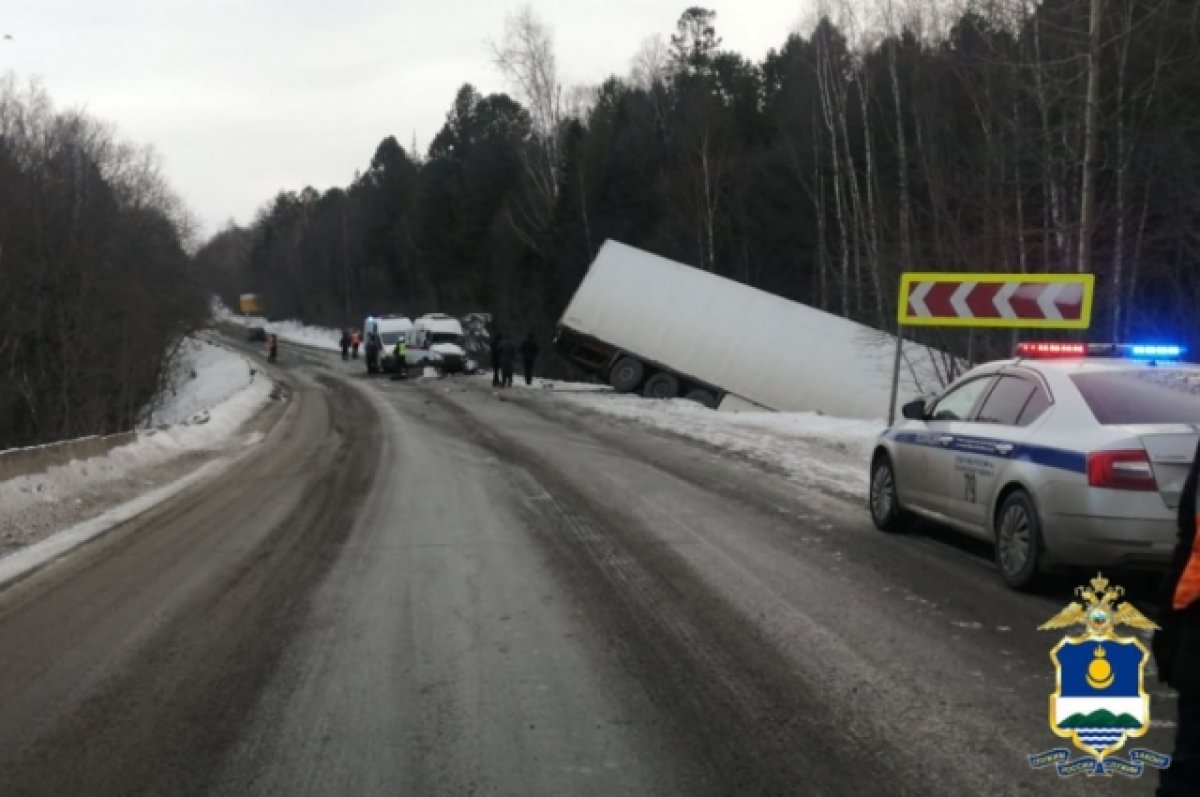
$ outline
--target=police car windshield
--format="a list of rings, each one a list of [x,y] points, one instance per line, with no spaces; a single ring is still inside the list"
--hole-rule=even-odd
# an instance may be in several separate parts
[[[448,333],[436,332],[431,335],[431,343],[446,343],[462,345],[464,341],[464,336],[453,333]]]
[[[1070,377],[1099,423],[1105,425],[1200,423],[1200,370],[1173,368],[1139,368],[1126,370],[1102,371],[1074,374]]]

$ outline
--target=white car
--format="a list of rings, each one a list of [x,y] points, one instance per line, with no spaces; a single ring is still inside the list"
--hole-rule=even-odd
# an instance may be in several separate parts
[[[886,531],[899,530],[914,514],[994,543],[997,564],[1005,582],[1016,589],[1030,586],[1045,565],[1158,566],[1167,563],[1175,540],[1177,503],[1200,437],[1200,367],[1179,362],[1181,347],[1069,343],[1021,343],[1017,358],[976,366],[936,398],[904,405],[904,420],[887,430],[877,441],[870,470],[870,511],[875,525]]]

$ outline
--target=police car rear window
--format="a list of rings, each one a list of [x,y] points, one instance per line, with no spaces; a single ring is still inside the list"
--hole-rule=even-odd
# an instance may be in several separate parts
[[[1200,423],[1200,370],[1146,368],[1133,370],[1095,372],[1074,374],[1070,377],[1099,423],[1106,425]]]

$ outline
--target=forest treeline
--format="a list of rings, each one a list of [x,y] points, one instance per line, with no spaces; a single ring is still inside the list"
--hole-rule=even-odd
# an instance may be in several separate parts
[[[180,339],[207,319],[208,300],[183,246],[188,227],[184,210],[161,177],[152,152],[121,141],[108,126],[79,112],[55,112],[47,94],[37,86],[20,86],[12,75],[0,78],[0,449],[131,429],[166,384]]]
[[[264,294],[270,314],[337,326],[356,323],[365,312],[492,311],[503,329],[549,332],[603,240],[613,238],[881,328],[893,328],[899,274],[905,270],[1094,272],[1098,283],[1092,338],[1155,336],[1200,343],[1195,317],[1200,257],[1200,5],[1191,0],[990,0],[960,4],[939,18],[888,2],[870,19],[831,7],[807,35],[789,35],[759,63],[723,48],[714,12],[687,8],[669,39],[650,38],[635,56],[631,73],[585,91],[561,85],[550,33],[528,9],[510,18],[503,37],[491,47],[513,93],[483,96],[469,84],[458,90],[443,127],[424,154],[405,150],[394,137],[385,138],[348,187],[279,193],[246,229],[230,225],[197,254],[203,275],[229,302],[241,290]],[[972,335],[975,357],[1008,352],[1010,335]],[[944,332],[937,342],[963,352],[965,334]]]

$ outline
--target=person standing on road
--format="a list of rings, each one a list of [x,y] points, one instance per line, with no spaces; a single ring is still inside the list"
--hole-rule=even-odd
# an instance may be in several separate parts
[[[514,363],[516,355],[516,348],[512,341],[503,338],[498,345],[496,355],[502,375],[501,376],[501,387],[512,387],[513,381]]]
[[[377,334],[368,332],[365,344],[365,356],[368,373],[375,373],[378,369],[378,363],[382,349],[382,344]],[[346,356],[344,352],[343,356],[344,360]]]
[[[353,359],[358,359],[359,349],[361,342],[361,335],[356,329],[351,336],[351,346]]]
[[[523,368],[525,379],[527,385],[532,385],[533,373],[535,363],[539,350],[532,332],[529,332],[525,340],[520,347],[520,351],[523,362]]]
[[[406,379],[408,375],[408,366],[407,361],[408,347],[406,339],[402,336],[400,337],[395,346],[393,352],[397,377],[401,379]]]
[[[349,357],[349,350],[351,342],[351,339],[349,331],[344,329],[341,336],[340,345],[343,361],[346,361]]]
[[[1170,766],[1161,772],[1156,797],[1178,797],[1200,795],[1200,506],[1197,502],[1197,483],[1200,472],[1200,446],[1198,446],[1177,510],[1178,539],[1163,587],[1161,598],[1160,629],[1153,638],[1153,648],[1160,680],[1170,685],[1179,693],[1175,746]]]
[[[272,363],[277,362],[278,339],[276,334],[271,334],[268,338],[268,361]]]
[[[504,339],[502,334],[496,333],[492,339],[490,352],[493,375],[493,387],[501,387],[501,366],[499,356],[500,346]]]

